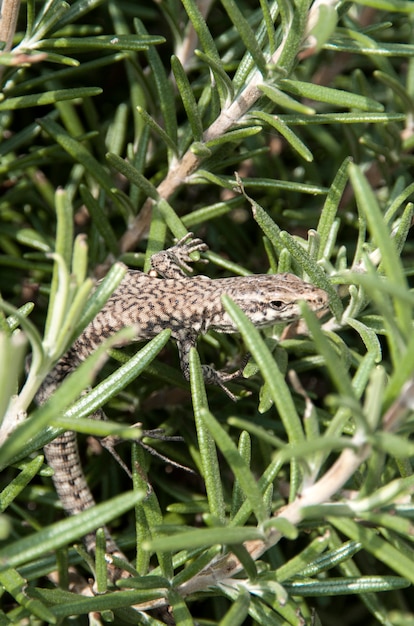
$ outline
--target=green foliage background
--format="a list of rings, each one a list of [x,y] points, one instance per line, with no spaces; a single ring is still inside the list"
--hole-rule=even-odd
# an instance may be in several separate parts
[[[414,75],[413,2],[401,0],[238,2],[167,1],[151,4],[105,0],[39,3],[3,1],[0,33],[6,43],[0,56],[2,95],[0,102],[0,286],[2,301],[0,360],[1,466],[0,521],[0,624],[103,623],[113,618],[115,624],[163,623],[166,613],[139,613],[130,606],[154,600],[170,605],[177,625],[413,624],[413,446],[411,442],[414,355],[411,222]],[[248,349],[254,358],[232,390],[241,397],[235,405],[217,388],[204,389],[197,354],[193,355],[191,387],[183,379],[167,331],[146,345],[114,352],[96,377],[107,343],[67,379],[43,408],[32,401],[44,377],[121,280],[125,265],[147,270],[150,257],[190,230],[208,243],[209,277],[289,270],[328,291],[332,309],[319,321],[304,308],[305,327],[258,333],[229,301],[225,304],[240,326],[241,338],[212,335],[199,342],[200,361],[223,367]],[[79,431],[85,473],[100,505],[75,519],[63,519],[41,451],[44,444],[67,427]],[[102,546],[94,565],[79,545],[82,534],[107,522],[139,574],[92,598],[81,592],[93,568],[99,589],[107,589]],[[133,471],[133,484],[120,466],[97,451],[88,435],[137,438],[130,422],[183,437],[183,442],[144,439],[176,465],[154,456],[135,443],[124,443],[118,451]],[[104,405],[110,421],[100,424],[86,418],[96,406]],[[69,564],[82,576],[74,589],[68,578]],[[93,292],[94,280],[105,275],[101,290]],[[92,383],[93,393],[78,398]],[[25,372],[25,355],[33,353]]]

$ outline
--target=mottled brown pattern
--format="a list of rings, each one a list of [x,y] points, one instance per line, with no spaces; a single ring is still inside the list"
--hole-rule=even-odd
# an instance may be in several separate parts
[[[62,380],[106,338],[126,326],[135,328],[135,341],[148,340],[166,328],[170,328],[179,350],[181,367],[185,378],[189,376],[188,358],[191,347],[195,345],[198,336],[212,329],[225,333],[238,332],[222,305],[221,297],[225,294],[235,301],[257,328],[261,328],[282,322],[291,322],[300,316],[299,302],[304,299],[313,311],[319,311],[327,306],[327,295],[324,291],[304,282],[292,274],[258,275],[211,280],[207,276],[188,277],[182,270],[190,271],[190,252],[206,250],[205,244],[197,239],[193,240],[188,236],[171,248],[152,256],[152,268],[150,274],[129,270],[120,285],[94,320],[88,325],[69,351],[58,363],[46,379],[37,396],[38,402],[43,404]],[[49,464],[54,470],[54,482],[63,507],[68,514],[75,514],[92,506],[94,502],[81,468],[75,434],[68,432],[45,447],[45,453]],[[203,375],[207,383],[220,385],[229,396],[233,397],[223,384],[239,374],[224,374],[209,366],[203,366]],[[108,533],[107,549],[109,553],[121,553]],[[93,534],[85,538],[87,549],[93,553],[94,545]]]

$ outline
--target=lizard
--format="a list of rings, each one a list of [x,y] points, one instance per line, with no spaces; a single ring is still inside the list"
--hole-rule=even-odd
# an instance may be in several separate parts
[[[301,316],[299,301],[304,301],[315,313],[328,307],[328,297],[325,291],[289,273],[253,275],[212,279],[206,276],[187,276],[192,273],[191,253],[207,251],[207,245],[190,232],[172,247],[151,256],[151,270],[147,273],[129,269],[119,285],[98,314],[87,326],[46,377],[38,391],[36,401],[42,405],[67,375],[71,373],[106,338],[125,327],[134,328],[134,341],[148,340],[168,327],[178,347],[181,370],[185,378],[189,380],[189,353],[200,335],[211,329],[223,333],[235,333],[238,329],[224,308],[221,298],[225,293],[237,304],[257,328],[265,328],[281,322],[293,322]],[[44,451],[48,464],[54,471],[53,482],[66,515],[74,515],[93,506],[95,502],[82,470],[75,432],[67,431],[45,446]],[[241,375],[241,370],[228,374],[209,365],[201,365],[205,383],[219,385],[232,400],[236,399],[225,384]],[[125,557],[106,528],[106,554],[113,556]],[[95,548],[95,534],[91,533],[82,538],[87,551],[93,555]],[[116,567],[108,573],[114,580],[121,575]],[[103,418],[102,410],[90,417],[97,419]]]

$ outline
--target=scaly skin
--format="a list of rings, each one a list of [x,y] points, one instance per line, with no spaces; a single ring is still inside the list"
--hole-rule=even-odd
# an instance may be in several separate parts
[[[129,270],[119,286],[99,313],[85,329],[47,377],[37,395],[37,402],[44,403],[64,378],[95,350],[103,340],[125,327],[134,327],[136,341],[148,340],[164,329],[169,328],[178,346],[181,368],[186,379],[189,379],[189,353],[200,335],[211,329],[225,333],[233,333],[238,331],[222,304],[221,298],[225,293],[238,305],[257,328],[264,328],[280,322],[292,322],[300,317],[299,302],[304,300],[314,312],[327,308],[328,300],[326,292],[290,274],[256,275],[212,280],[206,276],[188,277],[182,270],[190,271],[190,252],[206,250],[206,245],[199,239],[191,240],[191,233],[171,248],[152,256],[150,274]],[[75,432],[68,431],[45,447],[47,461],[54,471],[54,484],[66,514],[73,515],[94,506],[94,500],[85,479],[80,462]],[[227,374],[216,370],[210,366],[202,365],[205,383],[218,385],[232,398],[224,383],[235,378],[240,373]],[[125,558],[107,530],[107,553]],[[93,554],[95,547],[95,534],[89,534],[84,539],[87,550]],[[113,579],[121,574],[114,567]],[[101,418],[102,414],[98,413],[90,417]]]

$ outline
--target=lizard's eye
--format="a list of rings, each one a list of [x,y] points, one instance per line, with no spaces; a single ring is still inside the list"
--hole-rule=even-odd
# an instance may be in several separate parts
[[[279,300],[275,300],[270,303],[272,308],[279,311],[284,309],[286,305],[283,301]]]

